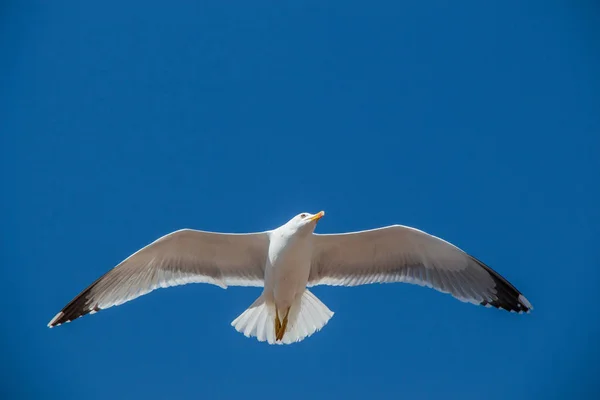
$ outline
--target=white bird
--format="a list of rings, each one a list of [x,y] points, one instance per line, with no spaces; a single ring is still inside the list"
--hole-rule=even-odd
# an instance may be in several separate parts
[[[159,288],[194,283],[209,283],[226,288],[230,286],[252,286],[263,287],[263,291],[253,304],[231,323],[234,328],[248,337],[255,337],[270,344],[287,344],[300,341],[322,328],[334,313],[306,288],[317,285],[353,286],[372,283],[403,282],[431,287],[441,292],[449,293],[461,301],[499,308],[518,313],[529,312],[533,307],[518,290],[492,269],[452,244],[417,229],[399,225],[351,233],[321,235],[313,233],[317,223],[324,215],[323,211],[316,214],[300,213],[281,227],[266,232],[245,234],[223,234],[187,229],[179,230],[164,236],[133,254],[88,287],[63,308],[47,325],[52,327],[71,321],[84,315],[124,303]]]

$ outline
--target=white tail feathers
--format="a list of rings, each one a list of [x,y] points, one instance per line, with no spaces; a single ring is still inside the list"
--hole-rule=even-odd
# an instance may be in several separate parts
[[[230,324],[239,332],[242,333],[247,337],[255,337],[261,342],[266,341],[270,344],[289,344],[300,341],[311,335],[322,328],[327,323],[334,313],[309,291],[309,290],[305,290],[303,294],[291,306],[288,318],[288,325],[282,341],[275,341],[275,305],[266,303],[262,295],[246,310]],[[280,310],[280,318],[283,317]]]

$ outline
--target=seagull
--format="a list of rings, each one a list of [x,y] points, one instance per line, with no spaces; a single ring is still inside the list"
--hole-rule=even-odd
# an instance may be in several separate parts
[[[62,309],[47,325],[51,328],[98,311],[125,303],[159,288],[195,283],[209,283],[225,288],[229,286],[254,286],[263,288],[261,295],[230,324],[241,334],[271,344],[289,344],[301,341],[323,328],[334,313],[307,289],[315,285],[353,286],[376,283],[402,282],[426,286],[451,295],[461,301],[526,314],[534,308],[525,297],[509,282],[482,262],[446,241],[417,229],[401,225],[341,234],[314,234],[317,222],[326,214],[322,211],[316,214],[300,213],[279,228],[258,233],[230,234],[184,229],[167,234],[131,255],[84,290]]]

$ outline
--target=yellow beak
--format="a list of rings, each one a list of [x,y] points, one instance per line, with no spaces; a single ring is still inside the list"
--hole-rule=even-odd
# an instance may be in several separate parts
[[[320,211],[320,212],[316,214],[310,218],[310,221],[317,221],[322,218],[325,214],[325,212],[324,211]]]

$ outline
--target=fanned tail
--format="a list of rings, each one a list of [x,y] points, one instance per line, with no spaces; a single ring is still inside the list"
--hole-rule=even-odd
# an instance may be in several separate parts
[[[298,297],[289,310],[288,321],[282,340],[276,340],[276,313],[274,304],[267,304],[262,295],[246,310],[230,324],[237,330],[248,337],[255,337],[261,342],[265,341],[271,344],[289,344],[301,341],[323,328],[334,314],[315,296],[309,290],[305,290],[302,295]]]

